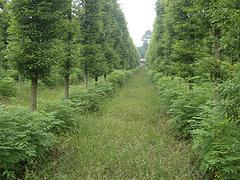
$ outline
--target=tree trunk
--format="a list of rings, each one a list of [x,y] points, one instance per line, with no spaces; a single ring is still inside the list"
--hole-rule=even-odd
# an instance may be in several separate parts
[[[98,76],[95,76],[95,82],[98,82]]]
[[[37,109],[37,96],[38,84],[38,80],[37,78],[33,78],[31,81],[31,103],[30,107],[32,111],[36,111]]]
[[[104,75],[104,79],[106,80],[107,79],[107,75],[105,73]]]
[[[221,64],[221,30],[217,29],[214,29],[213,34],[215,39],[214,42],[214,54],[216,62],[215,70],[214,71],[216,72],[213,72],[213,79],[214,79],[213,81],[217,83],[221,78],[220,66]]]
[[[214,49],[215,54],[215,58],[217,61],[219,63],[221,59],[221,46],[220,39],[220,35],[216,34],[215,36]]]
[[[22,84],[21,85],[22,81],[21,75],[18,76],[19,86],[18,85],[19,89],[20,90],[21,90]]]
[[[69,94],[70,80],[70,75],[68,74],[64,76],[64,86],[65,84],[64,89],[64,99],[67,100],[69,99]]]
[[[86,90],[88,87],[88,73],[86,71],[84,75],[85,86]]]

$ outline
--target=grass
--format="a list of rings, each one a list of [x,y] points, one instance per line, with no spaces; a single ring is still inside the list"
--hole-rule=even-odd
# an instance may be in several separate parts
[[[16,83],[17,91],[17,93],[15,97],[5,98],[0,96],[0,103],[7,105],[15,105],[26,106],[30,106],[30,82],[28,81],[24,82],[23,82],[21,86],[21,89],[19,89],[19,84]],[[64,87],[63,85],[59,85],[53,88],[50,88],[43,85],[43,83],[39,83],[38,92],[38,104],[40,104],[44,101],[54,101],[63,100],[64,98]],[[70,86],[70,93],[72,88],[73,89],[80,87],[84,88],[85,86],[84,82],[79,82],[79,84],[75,84]],[[89,80],[89,84],[93,84],[95,80],[91,79]],[[100,77],[98,81],[102,81],[104,77]]]
[[[170,180],[187,180],[194,179],[193,172],[190,161],[191,156],[190,152],[190,148],[186,143],[175,140],[164,115],[159,108],[158,96],[156,90],[146,76],[144,72],[140,72],[133,77],[128,83],[125,88],[120,91],[115,98],[104,103],[102,111],[97,113],[79,117],[79,132],[69,138],[59,145],[58,151],[61,155],[57,158],[47,163],[43,163],[35,172],[28,173],[26,179],[44,179],[67,180],[92,179],[147,179]]]

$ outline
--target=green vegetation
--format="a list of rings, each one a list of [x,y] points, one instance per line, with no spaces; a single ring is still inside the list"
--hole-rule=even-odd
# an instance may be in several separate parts
[[[18,106],[0,106],[0,124],[1,122],[0,135],[0,170],[1,178],[15,179],[24,175],[24,171],[34,163],[34,159],[42,156],[50,150],[54,148],[57,142],[59,135],[79,131],[76,128],[79,112],[84,113],[96,111],[100,110],[100,103],[114,92],[118,86],[127,80],[134,71],[133,70],[124,72],[118,71],[114,72],[113,75],[108,75],[111,80],[101,81],[90,88],[82,92],[78,87],[77,91],[71,97],[70,101],[62,101],[46,102],[41,104],[39,112],[32,112],[24,107]]]
[[[45,154],[51,153],[57,145],[58,140],[69,134],[76,133],[78,124],[77,117],[87,113],[99,111],[102,101],[113,94],[117,88],[122,87],[135,70],[139,63],[139,56],[127,29],[127,23],[118,3],[114,0],[102,0],[98,1],[92,0],[39,0],[35,1],[29,0],[0,0],[0,125],[0,179],[22,179],[28,168],[31,168],[36,159],[45,158]],[[30,96],[30,110],[25,109],[29,104]]]
[[[40,179],[44,178],[49,179],[100,179],[188,179],[194,179],[193,172],[190,161],[191,154],[189,153],[190,149],[184,142],[179,142],[175,139],[168,123],[165,119],[165,116],[159,106],[159,102],[157,92],[143,70],[132,77],[122,90],[117,93],[116,97],[107,101],[101,106],[102,110],[98,113],[85,115],[78,118],[79,128],[76,135],[70,137],[60,145],[58,152],[63,152],[60,157],[51,161],[47,161],[40,166],[36,164],[36,170],[26,175],[30,179]]]
[[[5,77],[10,77],[20,84],[25,81],[31,81],[31,110],[36,112],[37,108],[38,86],[41,86],[41,82],[52,88],[59,85],[64,86],[64,99],[69,100],[69,89],[73,81],[78,83],[84,79],[87,87],[89,82],[92,77],[97,81],[102,76],[106,77],[115,70],[129,70],[138,66],[139,62],[139,56],[130,36],[127,27],[127,23],[118,3],[114,0],[103,0],[96,2],[93,0],[81,0],[77,1],[69,0],[64,1],[55,0],[50,2],[46,0],[37,1],[25,0],[26,1],[18,0],[9,1],[1,0],[0,5],[0,78]]]
[[[240,178],[240,154],[239,122],[240,118],[239,113],[239,45],[239,28],[240,22],[239,1],[233,0],[228,1],[224,0],[212,1],[208,1],[200,0],[196,2],[181,0],[174,1],[166,0],[157,0],[157,17],[155,22],[153,36],[146,56],[150,75],[156,84],[160,94],[161,104],[164,105],[166,113],[170,116],[170,122],[176,133],[177,138],[185,139],[193,143],[194,160],[204,180],[205,179],[218,179],[231,180]]]
[[[117,0],[0,0],[0,179],[173,179],[236,180],[240,179],[240,56],[240,0],[197,1],[181,0],[157,0],[156,5],[157,14],[153,32],[147,31],[143,37],[143,46],[137,49],[134,45],[127,28],[127,23]],[[140,57],[146,57],[149,80],[146,72],[137,68]],[[110,99],[115,93],[119,92],[115,98]]]
[[[149,31],[146,31],[144,35],[143,34],[142,39],[143,45],[140,47],[138,47],[138,51],[140,55],[141,58],[144,58],[146,55],[149,45],[149,43],[151,39],[152,34],[151,30],[147,30]]]

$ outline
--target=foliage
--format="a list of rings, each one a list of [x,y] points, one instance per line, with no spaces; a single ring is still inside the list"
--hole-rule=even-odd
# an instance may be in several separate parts
[[[123,87],[124,84],[129,77],[130,73],[129,71],[114,71],[113,73],[108,76],[107,81],[101,81],[91,86],[87,89],[78,89],[80,88],[73,89],[70,95],[70,102],[73,108],[78,112],[84,113],[89,112],[94,112],[99,111],[100,107],[100,102],[107,97],[112,95],[113,91],[118,87]]]
[[[41,155],[48,150],[53,147],[56,141],[55,137],[51,130],[53,126],[56,126],[60,123],[54,118],[53,114],[47,114],[43,115],[39,113],[32,113],[25,108],[21,107],[10,107],[0,106],[0,121],[1,125],[0,130],[0,167],[1,174],[14,176],[14,171],[18,172],[23,168],[26,163],[31,163],[34,157]],[[11,176],[7,178],[12,178]]]
[[[80,20],[81,36],[80,41],[82,45],[81,52],[81,59],[80,63],[83,70],[86,76],[90,75],[96,78],[102,75],[106,75],[110,73],[116,69],[131,69],[137,67],[139,63],[139,56],[135,46],[134,45],[128,31],[126,21],[122,11],[119,5],[116,1],[112,0],[103,1],[103,0],[97,2],[90,0],[84,0],[82,3],[83,11],[80,16]]]
[[[7,77],[0,79],[0,96],[5,97],[11,97],[16,96],[17,92],[15,81],[11,78],[10,77]]]
[[[193,140],[194,144],[194,150],[199,158],[199,166],[204,179],[239,179],[239,134],[238,130],[239,122],[240,94],[239,83],[239,64],[240,56],[239,52],[240,13],[239,9],[240,5],[239,1],[235,0],[225,0],[211,1],[201,0],[195,1],[177,0],[173,1],[169,0],[158,0],[156,4],[157,15],[154,26],[153,35],[147,53],[147,63],[148,67],[152,72],[150,73],[160,92],[160,100],[165,109],[170,116],[173,127],[177,132],[178,136]]]
[[[183,138],[188,139],[192,138],[191,131],[199,128],[199,124],[201,124],[201,118],[202,106],[203,106],[212,98],[213,94],[211,91],[211,86],[207,85],[203,85],[201,86],[195,86],[191,87],[194,89],[181,92],[179,95],[172,104],[170,110],[170,115],[173,126],[177,133],[179,137]]]
[[[197,2],[181,0],[174,1],[166,0],[158,0],[156,6],[157,15],[154,27],[153,36],[147,54],[148,67],[151,69],[162,72],[166,75],[176,75],[185,78],[199,76],[216,83],[220,83],[227,80],[229,73],[225,68],[227,63],[234,64],[239,61],[239,37],[238,37],[239,28],[235,28],[237,23],[239,25],[239,3],[235,0],[228,1],[224,0],[216,1],[208,1],[200,0]],[[199,68],[204,70],[199,72]]]
[[[166,112],[170,115],[170,121],[173,128],[176,132],[177,137],[193,140],[193,151],[197,154],[198,166],[200,171],[205,179],[238,179],[240,169],[239,164],[240,160],[239,151],[239,134],[238,130],[239,126],[239,76],[236,74],[234,79],[227,81],[215,88],[210,84],[193,84],[186,83],[183,79],[175,77],[166,77],[161,74],[150,71],[149,74],[156,83],[159,92],[161,105],[165,108]]]
[[[221,103],[220,107],[221,109],[225,114],[229,120],[236,122],[239,124],[240,124],[240,84],[240,78],[238,73],[233,79],[226,82],[222,84],[221,85],[219,88],[219,95],[221,100],[220,104]]]
[[[50,54],[49,55],[52,44],[52,40],[57,37],[56,28],[59,21],[59,16],[62,5],[59,1],[55,1],[51,2],[43,1],[39,2],[37,1],[33,3],[29,0],[25,1],[14,0],[11,4],[11,7],[13,12],[13,16],[10,31],[11,35],[12,35],[9,48],[14,51],[8,53],[16,53],[16,58],[15,60],[19,71],[24,75],[30,79],[35,78],[40,78],[44,77],[50,73],[51,67],[53,60]]]
[[[202,116],[202,122],[199,128],[193,131],[194,140],[193,143],[193,149],[197,154],[199,159],[200,169],[204,175],[206,179],[223,179],[227,180],[239,178],[240,168],[239,164],[240,162],[240,143],[239,139],[240,139],[239,127],[235,122],[231,122],[226,116],[221,116],[222,113],[217,109],[213,107],[209,106],[205,106],[205,116]]]
[[[75,113],[73,108],[71,107],[70,102],[66,101],[64,102],[44,102],[40,107],[40,111],[45,114],[46,113],[51,113],[54,117],[58,123],[57,125],[52,127],[51,132],[57,133],[59,134],[69,132],[73,130],[74,130],[76,124],[75,119]]]
[[[89,91],[86,89],[80,89],[78,88],[74,90],[70,93],[70,98],[71,106],[78,112],[85,113],[91,111],[89,112],[94,112],[99,110],[100,99],[100,95],[93,91]]]
[[[112,83],[113,83],[114,87],[115,86],[123,87],[126,80],[128,76],[128,72],[122,71],[118,70],[120,71],[115,71],[109,76],[108,76],[107,80]]]
[[[7,39],[8,37],[7,32],[9,25],[9,20],[10,18],[9,13],[9,8],[8,10],[7,5],[8,1],[6,0],[0,0],[0,70],[1,68],[5,69],[5,70],[10,68],[10,65],[6,58],[4,57],[5,51],[7,44]]]

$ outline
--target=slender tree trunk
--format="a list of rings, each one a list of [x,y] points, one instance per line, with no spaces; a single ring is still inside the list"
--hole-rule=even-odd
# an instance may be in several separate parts
[[[38,84],[38,80],[37,78],[33,78],[31,81],[31,103],[30,107],[32,111],[36,111],[37,109],[37,96]]]
[[[213,72],[213,78],[214,80],[212,81],[216,82],[221,79],[220,64],[221,66],[221,41],[220,43],[221,37],[221,31],[218,29],[214,29],[213,34],[215,39],[214,42],[214,54],[216,62],[215,70],[214,71],[216,72]]]
[[[70,75],[68,74],[64,76],[64,86],[65,84],[64,89],[64,99],[67,100],[69,99],[69,94],[70,80]]]
[[[105,73],[104,75],[104,79],[106,80],[107,79],[107,75]]]
[[[18,77],[19,84],[18,88],[19,86],[19,90],[21,90],[22,84],[22,79],[20,74]]]
[[[88,87],[88,73],[86,71],[84,75],[85,86],[86,90]]]
[[[70,29],[68,29],[67,42],[67,48],[68,54],[65,64],[65,69],[66,73],[64,77],[64,99],[67,100],[69,99],[69,95],[70,79],[71,64],[72,52],[72,45],[73,35]],[[68,21],[71,22],[72,20],[72,8],[71,10],[72,1],[69,1],[67,15]]]
[[[218,35],[215,35],[214,49],[215,57],[215,58],[217,61],[219,63],[221,59],[221,46],[220,39],[220,35],[216,34]]]
[[[95,76],[95,82],[98,82],[98,76]]]

